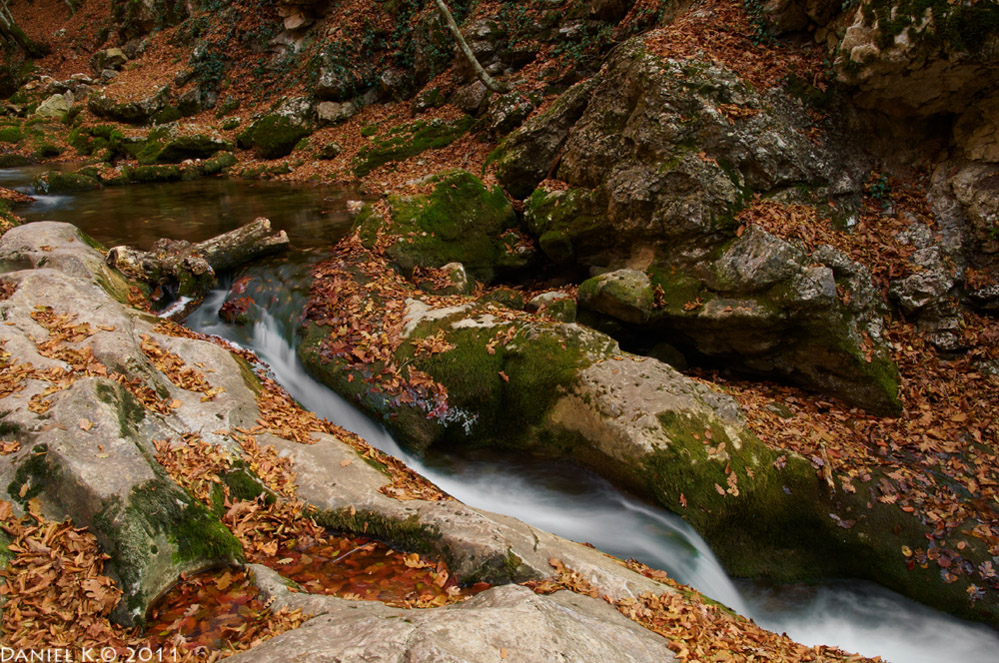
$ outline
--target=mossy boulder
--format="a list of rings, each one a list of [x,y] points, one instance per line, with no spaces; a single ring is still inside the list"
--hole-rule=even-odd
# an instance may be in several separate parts
[[[292,152],[301,139],[308,136],[311,132],[308,127],[298,122],[289,116],[277,113],[272,113],[262,117],[254,122],[244,131],[237,136],[237,144],[240,148],[253,150],[258,157],[264,159],[276,159],[286,156]]]
[[[182,179],[183,174],[181,170],[178,166],[170,165],[148,165],[132,168],[130,171],[130,177],[133,182],[140,183],[146,183],[178,181]]]
[[[0,143],[6,143],[15,144],[24,139],[25,135],[19,126],[8,126],[6,127],[0,128]]]
[[[621,323],[619,339],[659,339],[665,336],[684,354],[725,362],[730,368],[748,373],[781,378],[833,396],[876,413],[894,415],[900,411],[898,371],[892,360],[882,321],[887,312],[867,270],[830,246],[809,253],[802,246],[778,238],[758,228],[750,228],[745,234],[708,254],[676,255],[670,260],[654,260],[647,271],[653,291],[653,306],[647,321],[639,324],[608,308],[589,308]]]
[[[91,95],[88,99],[87,107],[90,112],[97,116],[124,123],[142,125],[150,123],[155,115],[167,106],[171,97],[169,84],[154,91],[144,98],[138,100],[120,101],[111,95],[115,91],[108,89],[100,93]]]
[[[230,142],[215,137],[201,134],[178,136],[166,141],[154,160],[159,164],[176,163],[189,159],[207,159],[221,151],[230,151],[234,148]]]
[[[580,307],[606,314],[623,321],[638,324],[647,322],[652,311],[654,303],[653,288],[647,275],[637,270],[622,269],[600,275],[584,281],[580,286],[578,292],[578,302]]]
[[[467,133],[474,120],[470,117],[465,117],[452,121],[445,121],[437,119],[427,121],[421,120],[392,128],[388,133],[375,137],[371,144],[362,148],[358,153],[353,169],[355,176],[363,177],[376,168],[390,162],[401,161],[429,150],[447,146]]]
[[[441,267],[450,262],[460,262],[473,279],[489,282],[494,278],[498,263],[506,253],[506,246],[501,237],[504,231],[516,225],[517,219],[511,204],[499,188],[488,189],[478,178],[463,170],[444,171],[433,178],[434,190],[428,195],[411,196],[390,196],[388,201],[391,211],[391,225],[383,225],[380,231],[397,237],[388,249],[388,256],[408,274],[416,267]],[[370,235],[379,222],[366,215],[355,222],[355,227]]]
[[[100,181],[94,176],[78,172],[49,171],[36,176],[33,180],[33,186],[36,192],[42,194],[58,194],[75,193],[98,189],[102,186]]]

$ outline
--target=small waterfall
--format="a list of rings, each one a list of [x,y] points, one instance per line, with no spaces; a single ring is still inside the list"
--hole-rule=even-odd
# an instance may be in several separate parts
[[[301,270],[277,272],[269,265],[263,281],[279,291],[259,291],[253,295],[262,307],[277,301],[276,315],[265,309],[256,323],[246,327],[227,325],[217,315],[227,290],[215,290],[184,323],[194,330],[221,337],[255,351],[279,381],[303,406],[361,436],[376,447],[399,458],[458,499],[470,505],[511,516],[570,539],[591,543],[600,549],[623,558],[631,557],[667,572],[678,581],[693,586],[774,632],[785,632],[801,643],[834,645],[893,663],[980,663],[994,659],[999,647],[999,635],[987,627],[953,618],[873,584],[857,581],[828,582],[814,585],[770,586],[761,581],[731,581],[703,539],[679,517],[629,496],[589,470],[566,463],[534,460],[480,451],[474,456],[460,456],[432,451],[420,459],[405,452],[380,424],[368,418],[331,390],[312,378],[298,362],[290,331],[305,300],[288,294],[295,284],[283,281]]]

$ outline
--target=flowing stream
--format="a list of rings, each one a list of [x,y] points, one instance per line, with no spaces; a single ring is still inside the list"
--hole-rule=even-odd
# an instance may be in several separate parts
[[[511,515],[541,528],[594,546],[623,558],[632,557],[665,571],[774,631],[785,632],[801,643],[833,645],[896,663],[981,663],[998,660],[999,634],[985,626],[959,620],[916,603],[876,585],[857,581],[839,581],[808,585],[775,586],[759,581],[734,581],[727,576],[704,541],[681,518],[626,494],[590,471],[567,463],[535,460],[509,454],[478,452],[471,454],[433,451],[417,458],[400,448],[385,430],[307,374],[294,354],[294,326],[307,295],[309,270],[350,226],[343,204],[352,191],[298,186],[206,180],[196,182],[133,186],[68,196],[43,196],[32,207],[17,211],[29,220],[51,219],[72,222],[108,245],[126,243],[145,248],[161,235],[197,242],[263,215],[289,232],[295,251],[253,264],[240,273],[253,279],[247,292],[264,312],[256,323],[242,327],[226,324],[217,317],[228,287],[217,288],[185,322],[193,330],[220,336],[258,353],[278,381],[305,407],[356,433],[384,451],[392,453],[463,502],[484,509]],[[0,184],[23,188],[31,178],[27,168],[0,172]]]

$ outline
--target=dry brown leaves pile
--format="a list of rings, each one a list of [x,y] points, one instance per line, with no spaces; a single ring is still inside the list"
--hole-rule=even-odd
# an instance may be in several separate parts
[[[314,270],[309,302],[305,314],[307,318],[329,330],[320,350],[324,361],[337,360],[344,362],[349,373],[348,382],[358,379],[374,385],[392,401],[392,407],[413,406],[423,409],[429,417],[438,417],[447,412],[447,390],[424,372],[397,363],[395,353],[400,345],[407,298],[412,291],[410,284],[392,269],[385,258],[367,251],[355,236],[340,243],[329,260],[323,262]]]
[[[665,572],[653,569],[630,559],[625,566],[657,581],[671,586],[675,591],[656,595],[648,591],[637,598],[626,598],[615,601],[604,595],[604,600],[613,605],[625,616],[666,638],[670,648],[680,661],[723,663],[748,663],[779,660],[784,663],[831,663],[837,661],[856,663],[881,660],[850,654],[834,647],[820,646],[808,647],[795,642],[785,635],[778,635],[761,628],[753,622],[724,609],[698,592],[669,578]],[[566,589],[576,593],[598,598],[600,593],[578,573],[568,568],[559,560],[552,558],[549,562],[555,570],[555,578],[524,583],[542,595]]]
[[[211,506],[214,492],[221,489],[225,511],[222,521],[233,533],[242,545],[248,561],[280,568],[281,560],[290,552],[330,546],[335,538],[314,521],[315,509],[295,497],[295,477],[290,458],[281,458],[272,446],[259,447],[253,434],[238,431],[230,436],[240,444],[243,460],[263,483],[270,496],[263,494],[255,500],[236,500],[221,477],[234,468],[233,459],[222,447],[206,443],[194,434],[184,436],[175,444],[164,441],[156,441],[157,458],[173,479],[207,505]],[[423,596],[417,593],[403,601],[391,603],[407,607],[434,607],[464,600],[468,596],[455,591]],[[423,569],[433,583],[442,588],[451,576],[443,562],[433,563],[412,552],[407,558],[406,567]]]
[[[193,367],[189,366],[178,356],[165,349],[147,335],[141,335],[141,349],[156,369],[165,374],[172,383],[183,389],[203,394],[202,403],[211,400],[218,394],[223,392],[224,388],[219,387],[213,388],[203,374]]]
[[[49,522],[40,515],[36,501],[29,502],[29,515],[20,519],[15,517],[10,502],[0,501],[0,528],[14,539],[9,548],[14,555],[9,565],[0,571],[0,595],[5,601],[0,622],[5,644],[11,647],[24,649],[50,647],[113,647],[123,653],[131,640],[128,633],[110,623],[108,616],[119,600],[121,593],[110,579],[103,575],[103,563],[108,557],[100,552],[95,537],[84,530],[74,528],[70,522]]]
[[[60,523],[48,521],[39,514],[37,501],[30,500],[28,515],[21,519],[14,516],[10,503],[0,500],[0,528],[14,539],[8,548],[14,555],[9,565],[0,571],[0,596],[5,601],[0,624],[4,644],[15,649],[36,651],[57,648],[75,652],[90,648],[96,652],[111,648],[122,661],[130,655],[129,649],[171,642],[177,645],[185,644],[172,639],[170,628],[154,642],[149,641],[136,629],[127,629],[111,622],[109,616],[122,595],[113,580],[103,574],[103,564],[109,557],[101,553],[95,537],[84,529],[75,528],[70,521]],[[301,625],[307,617],[284,608],[276,612],[264,609],[250,615],[248,627],[227,643],[229,649],[196,653],[182,648],[170,654],[172,661],[213,661],[249,648],[269,638]]]
[[[255,435],[265,431],[283,438],[305,444],[315,444],[314,432],[330,434],[358,451],[362,456],[382,465],[391,477],[391,484],[381,487],[381,492],[401,500],[420,499],[434,501],[452,498],[396,458],[373,447],[359,436],[328,421],[303,408],[279,385],[269,378],[262,368],[256,372],[262,388],[257,395],[257,403],[260,413],[257,423],[260,427],[236,433]],[[240,357],[251,365],[260,367],[259,360],[252,351],[237,349],[214,337],[208,337],[188,329],[172,321],[162,320],[154,329],[157,333],[211,342]]]
[[[793,74],[821,89],[825,88],[823,61],[824,53],[820,48],[811,46],[790,46],[780,43],[754,44],[756,29],[741,0],[704,0],[697,7],[678,16],[666,26],[648,33],[645,42],[649,51],[665,58],[676,59],[707,58],[732,70],[758,87],[761,91],[777,86],[788,76]]]
[[[909,568],[935,566],[946,583],[963,581],[972,604],[987,591],[999,591],[999,571],[988,561],[975,567],[961,553],[977,538],[993,556],[999,554],[999,423],[995,414],[999,396],[999,378],[983,369],[987,363],[999,361],[999,320],[965,312],[962,340],[969,350],[958,358],[942,358],[911,323],[895,320],[887,325],[892,358],[901,373],[900,395],[905,411],[897,418],[879,418],[832,401],[802,394],[793,388],[766,383],[748,383],[710,374],[712,382],[725,385],[739,400],[754,431],[772,448],[792,449],[809,458],[817,468],[829,465],[845,492],[870,491],[870,501],[897,505],[932,529],[925,548],[899,549],[900,562]],[[839,248],[855,260],[871,267],[876,285],[886,293],[889,280],[907,275],[912,269],[908,259],[913,249],[896,238],[915,220],[934,227],[933,219],[918,183],[891,180],[891,215],[886,214],[882,202],[868,199],[856,226],[848,232],[835,228],[830,220],[820,218],[813,208],[758,200],[738,217],[745,224],[756,224],[776,234],[803,241],[811,250],[823,243]],[[779,412],[772,404],[779,403],[790,412]]]
[[[780,237],[791,240],[803,242],[811,252],[822,244],[827,244],[845,253],[853,260],[869,267],[876,286],[884,292],[887,288],[889,280],[907,276],[912,268],[909,259],[915,249],[896,238],[916,220],[935,230],[936,224],[923,193],[920,181],[908,182],[892,179],[893,214],[883,214],[882,203],[867,197],[854,225],[848,231],[837,227],[830,217],[821,215],[815,207],[808,205],[779,203],[757,198],[735,218],[744,226],[756,225]]]

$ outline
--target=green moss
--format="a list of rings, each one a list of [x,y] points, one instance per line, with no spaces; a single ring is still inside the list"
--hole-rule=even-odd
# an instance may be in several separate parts
[[[33,180],[33,185],[37,193],[59,194],[72,193],[100,189],[101,183],[94,177],[81,173],[50,171],[36,176]]]
[[[6,532],[0,529],[0,569],[4,569],[9,563],[13,559],[14,555],[10,551],[8,546],[14,541]]]
[[[369,250],[373,249],[377,240],[379,231],[384,225],[384,219],[380,215],[376,214],[373,207],[369,204],[365,204],[354,221],[351,231],[357,233],[361,240],[363,246]]]
[[[179,167],[171,165],[148,165],[137,167],[131,170],[130,175],[133,182],[140,183],[162,182],[177,181],[182,180],[182,173]]]
[[[363,177],[379,166],[395,161],[401,161],[419,154],[427,150],[447,146],[468,132],[474,121],[472,117],[464,117],[458,120],[445,122],[439,120],[419,121],[393,129],[391,133],[377,140],[360,150],[354,165],[354,174],[359,177]]]
[[[451,170],[435,176],[435,190],[428,196],[403,197],[391,196],[388,201],[392,209],[391,233],[401,236],[388,250],[389,256],[407,273],[417,266],[440,267],[449,262],[461,262],[472,278],[487,282],[492,280],[498,256],[504,249],[499,237],[502,232],[516,224],[516,215],[511,204],[498,186],[489,191],[474,175],[462,170]]]
[[[46,159],[55,157],[61,155],[63,151],[62,148],[54,144],[47,142],[43,142],[36,144],[32,155],[37,159]]]
[[[748,433],[733,441],[719,425],[702,417],[666,412],[658,416],[671,442],[659,448],[643,461],[646,490],[659,502],[688,520],[706,539],[731,573],[741,576],[764,576],[789,581],[820,577],[829,573],[836,564],[828,560],[826,543],[828,527],[821,519],[821,497],[818,477],[807,461],[790,453],[782,470],[774,466],[778,456]],[[737,478],[738,497],[724,492],[729,489],[727,467]],[[709,455],[709,446],[716,450],[723,441],[727,447],[724,454]],[[707,440],[705,431],[711,431],[711,439]]]
[[[952,3],[947,0],[871,0],[863,9],[869,25],[876,16],[881,32],[881,48],[891,48],[895,37],[908,27],[920,25],[927,11],[933,15],[933,26],[920,32],[910,30],[910,39],[931,48],[938,45],[972,53],[980,52],[991,36],[999,32],[999,6],[994,2],[970,3]]]
[[[592,192],[582,189],[549,192],[537,188],[525,202],[525,223],[529,232],[538,239],[540,248],[553,261],[559,264],[569,263],[576,253],[598,250],[606,245],[608,233],[613,233],[604,215],[599,212]]]
[[[153,479],[132,488],[125,504],[117,497],[107,500],[94,518],[94,531],[109,554],[129,600],[130,610],[145,605],[152,597],[143,595],[141,587],[144,575],[150,566],[163,563],[162,556],[166,554],[155,542],[162,537],[172,546],[169,561],[182,567],[216,564],[244,560],[243,551],[238,541],[210,511],[168,480]]]
[[[229,488],[231,497],[235,499],[244,501],[255,500],[258,496],[265,494],[264,502],[273,505],[276,501],[276,496],[268,490],[260,479],[244,461],[238,460],[231,465],[230,469],[223,474],[222,479]]]
[[[374,511],[344,508],[335,510],[317,510],[313,515],[314,520],[320,525],[333,531],[365,535],[377,538],[402,549],[424,553],[440,552],[441,548],[440,541],[441,535],[435,528],[421,523],[415,514],[405,519],[393,519]]]
[[[653,290],[658,287],[662,289],[666,306],[659,309],[653,309],[651,317],[653,321],[663,317],[696,317],[700,307],[687,310],[686,304],[699,301],[703,304],[712,299],[716,296],[709,291],[699,279],[689,276],[673,266],[665,263],[655,262],[647,270]]]
[[[151,119],[153,124],[158,125],[171,123],[181,119],[183,115],[178,107],[174,105],[168,105],[153,115]]]
[[[12,144],[20,142],[24,138],[24,134],[20,128],[11,126],[0,129],[0,143],[10,143]]]
[[[540,325],[529,329],[520,328],[510,343],[494,347],[491,355],[487,347],[499,331],[506,334],[506,327],[462,328],[448,331],[445,338],[456,347],[446,352],[414,359],[417,366],[447,388],[449,408],[465,415],[441,434],[443,439],[466,443],[469,439],[481,443],[496,442],[509,446],[525,447],[540,444],[539,450],[546,454],[553,454],[535,434],[555,402],[571,388],[579,371],[592,363],[595,349],[589,346],[590,337],[569,332],[558,326]],[[444,324],[426,323],[414,332],[414,337],[436,333]],[[411,346],[405,346],[404,357],[410,358]]]
[[[58,481],[58,471],[48,458],[48,448],[43,445],[36,445],[26,459],[19,464],[10,483],[7,487],[7,492],[13,500],[23,505],[27,505],[28,500],[35,498],[43,492],[48,486],[52,485]]]
[[[294,122],[286,116],[277,114],[269,114],[253,123],[248,129],[237,136],[237,144],[243,148],[252,148],[258,157],[265,159],[274,159],[286,156],[292,152],[298,142],[310,133],[308,129]]]
[[[0,168],[15,168],[27,166],[32,164],[31,160],[25,156],[13,154],[4,154],[0,156]]]
[[[217,174],[228,168],[235,166],[238,162],[237,158],[230,152],[226,151],[220,153],[213,157],[205,160],[197,167],[202,175],[208,176]]]
[[[99,381],[95,387],[98,399],[107,404],[117,413],[119,420],[119,433],[122,438],[130,438],[136,433],[145,416],[145,408],[131,392],[116,383],[108,381]]]

